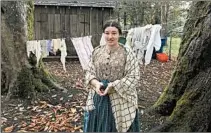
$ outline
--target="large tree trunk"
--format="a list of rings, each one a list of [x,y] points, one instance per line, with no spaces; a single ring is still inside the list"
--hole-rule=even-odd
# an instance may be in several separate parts
[[[181,45],[178,57],[178,62],[175,70],[168,86],[153,107],[154,111],[164,116],[169,116],[166,123],[158,128],[152,129],[152,131],[180,131],[187,132],[200,131],[198,132],[207,131],[211,131],[211,67],[211,2],[207,1],[200,1],[193,4],[190,9],[187,21],[184,28],[184,35],[182,39]]]
[[[24,47],[25,42],[26,44],[27,36],[27,26],[25,21],[26,15],[26,7],[25,7],[23,2],[1,2],[1,40],[2,62],[1,60],[2,68],[2,82],[3,80],[2,86],[2,90],[5,91],[14,87],[14,83],[15,83],[18,76],[18,74],[21,70],[22,66],[24,66],[27,60],[26,54],[24,54],[26,50],[26,47]]]
[[[31,54],[31,58],[28,59],[26,51],[26,41],[28,40],[27,35],[27,18],[26,20],[27,14],[27,2],[23,1],[2,1],[1,4],[1,48],[2,54],[1,52],[2,58],[1,63],[2,69],[1,73],[2,75],[1,82],[2,92],[7,92],[7,99],[9,99],[12,94],[16,94],[21,97],[25,98],[29,98],[31,99],[35,97],[37,91],[43,91],[48,90],[52,88],[61,88],[51,80],[50,76],[46,72],[43,67],[42,62],[39,63],[39,67],[36,67],[36,63],[34,63],[35,58],[33,54]],[[30,36],[31,38],[32,33],[30,31]],[[32,18],[29,15],[28,18]],[[34,13],[31,11],[32,15]]]

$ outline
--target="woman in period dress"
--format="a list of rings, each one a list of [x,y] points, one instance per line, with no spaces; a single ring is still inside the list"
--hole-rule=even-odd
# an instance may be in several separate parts
[[[85,76],[85,85],[89,92],[86,104],[85,111],[84,128],[84,132],[139,132],[140,130],[139,126],[138,111],[138,100],[136,88],[138,87],[140,78],[140,69],[136,58],[131,50],[118,43],[119,37],[122,32],[120,27],[118,23],[114,21],[109,21],[104,24],[103,30],[106,42],[106,45],[101,45],[95,48],[92,54],[91,60]]]

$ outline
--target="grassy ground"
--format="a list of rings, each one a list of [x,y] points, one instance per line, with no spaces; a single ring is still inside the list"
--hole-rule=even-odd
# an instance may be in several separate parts
[[[177,57],[177,56],[179,52],[180,45],[181,41],[181,38],[178,38],[172,37],[171,45],[171,56],[176,57]],[[165,46],[164,47],[163,51],[169,55],[170,43],[170,39],[171,39],[169,36],[167,40],[167,45]]]

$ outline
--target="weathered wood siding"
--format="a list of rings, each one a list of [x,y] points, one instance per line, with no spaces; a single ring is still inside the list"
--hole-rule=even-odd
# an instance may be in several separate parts
[[[35,23],[34,27],[35,31],[35,37],[34,39],[42,40],[43,39],[66,38],[67,50],[69,56],[75,56],[77,55],[72,43],[70,39],[72,37],[79,37],[88,35],[92,35],[92,43],[95,48],[99,43],[101,37],[102,29],[104,22],[109,19],[112,15],[112,8],[79,7],[54,6],[35,6]]]

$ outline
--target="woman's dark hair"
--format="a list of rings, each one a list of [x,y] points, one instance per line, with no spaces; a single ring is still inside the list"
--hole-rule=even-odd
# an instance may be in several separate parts
[[[103,27],[103,33],[107,27],[116,27],[118,29],[120,36],[122,33],[122,32],[120,24],[114,20],[109,20],[108,22],[107,20]]]

